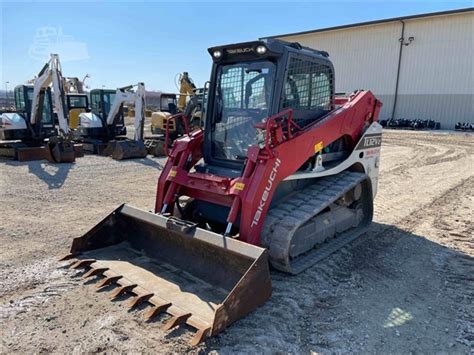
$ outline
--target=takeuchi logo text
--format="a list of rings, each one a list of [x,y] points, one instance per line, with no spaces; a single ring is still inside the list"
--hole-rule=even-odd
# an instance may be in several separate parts
[[[270,195],[270,192],[273,186],[273,183],[277,175],[278,169],[281,164],[281,162],[279,158],[277,158],[273,166],[273,167],[266,184],[265,189],[262,194],[259,204],[259,205],[255,214],[252,222],[251,227],[252,228],[257,225],[258,225],[260,219],[263,212],[263,210],[267,203]]]

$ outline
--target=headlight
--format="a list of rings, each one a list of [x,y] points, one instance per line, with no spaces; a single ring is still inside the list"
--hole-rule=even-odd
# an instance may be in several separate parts
[[[259,45],[258,47],[257,45],[256,52],[261,55],[262,55],[266,53],[267,52],[267,48],[263,45]]]
[[[222,51],[218,50],[217,50],[213,52],[213,56],[214,58],[219,59],[222,55]]]

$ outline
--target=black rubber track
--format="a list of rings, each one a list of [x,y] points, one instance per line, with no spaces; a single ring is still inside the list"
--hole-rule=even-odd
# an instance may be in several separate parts
[[[314,184],[303,189],[281,203],[270,209],[265,219],[261,240],[263,245],[268,248],[271,265],[278,270],[292,274],[297,274],[317,263],[353,240],[366,231],[372,220],[373,210],[372,193],[368,176],[362,173],[345,171],[339,174],[318,179]],[[358,226],[341,233],[301,255],[292,259],[289,255],[292,239],[297,229],[316,216],[327,207],[336,201],[346,193],[362,182],[363,219]]]

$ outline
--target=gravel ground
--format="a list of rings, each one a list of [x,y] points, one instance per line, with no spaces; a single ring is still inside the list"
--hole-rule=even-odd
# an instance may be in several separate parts
[[[292,277],[272,271],[273,295],[269,302],[219,335],[192,349],[188,344],[192,333],[185,328],[165,333],[159,329],[166,316],[148,324],[141,319],[142,310],[128,311],[124,301],[111,302],[106,294],[95,292],[95,287],[85,284],[74,271],[61,267],[56,258],[66,253],[73,238],[83,234],[124,201],[145,210],[153,209],[157,177],[165,160],[152,158],[118,162],[98,156],[85,156],[74,164],[54,165],[43,162],[17,162],[0,160],[0,201],[2,208],[0,230],[0,353],[156,352],[280,352],[433,353],[474,353],[474,242],[473,238],[474,174],[474,135],[467,134],[396,131],[384,131],[379,191],[375,203],[375,220],[368,233],[319,264],[299,275]]]

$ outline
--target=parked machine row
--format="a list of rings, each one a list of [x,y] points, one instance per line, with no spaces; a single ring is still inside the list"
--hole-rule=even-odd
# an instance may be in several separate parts
[[[144,82],[112,90],[108,89],[94,89],[87,95],[84,91],[83,82],[74,77],[63,77],[58,54],[52,54],[50,60],[43,68],[35,79],[31,81],[34,85],[18,85],[14,91],[16,112],[3,112],[0,117],[0,155],[20,160],[46,159],[52,162],[72,162],[84,152],[110,156],[118,160],[133,158],[143,158],[149,153],[159,156],[165,155],[175,139],[189,133],[189,122],[194,116],[187,117],[183,112],[188,101],[195,106],[193,90],[195,87],[187,73],[184,73],[178,103],[175,94],[169,94],[170,104],[167,108],[152,115],[152,135],[144,139],[145,112],[146,106]],[[134,116],[134,139],[128,139],[123,106],[133,107]]]

